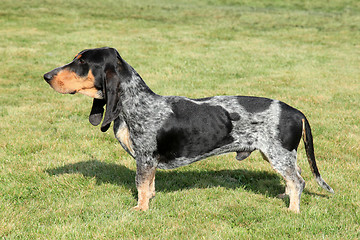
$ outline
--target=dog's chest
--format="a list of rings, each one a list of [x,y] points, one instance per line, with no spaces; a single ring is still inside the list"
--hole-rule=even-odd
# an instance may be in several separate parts
[[[133,145],[131,141],[130,134],[129,130],[125,122],[120,120],[121,119],[118,119],[114,121],[114,131],[116,139],[118,140],[120,144],[128,153],[134,157],[135,157],[135,152],[133,148]]]

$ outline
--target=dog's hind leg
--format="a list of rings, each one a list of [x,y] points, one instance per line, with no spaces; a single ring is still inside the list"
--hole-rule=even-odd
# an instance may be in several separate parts
[[[286,185],[285,192],[281,194],[280,193],[277,197],[281,199],[283,199],[287,196],[289,196],[290,192],[289,187],[288,189],[288,185]],[[265,161],[269,162],[269,160],[266,155],[262,152],[260,150],[260,152],[262,156]],[[302,171],[300,167],[297,165],[296,164],[296,169],[299,175],[301,175],[301,171]]]
[[[265,159],[269,161],[272,166],[284,179],[286,183],[286,188],[284,194],[280,194],[279,197],[283,197],[289,194],[290,200],[289,210],[299,213],[300,211],[300,198],[303,190],[305,186],[305,182],[301,176],[299,172],[298,167],[296,163],[296,150],[291,151],[291,152],[285,149],[281,148],[276,149],[275,147],[263,152],[262,153]]]

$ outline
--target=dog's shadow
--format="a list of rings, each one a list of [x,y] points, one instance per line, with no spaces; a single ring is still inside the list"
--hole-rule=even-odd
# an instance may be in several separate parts
[[[257,171],[240,169],[232,170],[202,170],[196,171],[183,169],[171,170],[158,170],[156,174],[156,191],[167,192],[196,188],[200,188],[223,187],[233,189],[242,188],[247,191],[251,191],[258,194],[263,194],[267,196],[274,197],[284,192],[284,187],[280,176],[274,173],[265,171]],[[124,186],[132,191],[135,197],[136,192],[135,181],[135,171],[121,165],[103,162],[96,160],[89,160],[45,170],[50,175],[73,174],[81,174],[85,177],[91,178],[95,178],[97,184],[109,183]]]

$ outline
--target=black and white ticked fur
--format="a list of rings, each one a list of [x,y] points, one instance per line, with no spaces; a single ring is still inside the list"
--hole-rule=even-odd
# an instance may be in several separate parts
[[[126,151],[137,160],[136,183],[138,191],[138,204],[134,209],[147,210],[149,205],[149,199],[155,195],[155,172],[157,168],[164,169],[171,169],[189,164],[211,156],[236,151],[238,160],[242,160],[249,156],[252,151],[259,150],[263,156],[271,165],[286,181],[286,194],[290,196],[290,204],[289,209],[296,212],[300,211],[300,197],[305,185],[296,161],[297,149],[302,136],[304,141],[309,163],[319,185],[330,192],[334,192],[320,176],[315,160],[312,136],[309,123],[304,115],[299,111],[280,101],[265,98],[241,96],[218,96],[200,99],[193,99],[177,96],[161,96],[154,93],[145,83],[135,70],[123,60],[115,49],[111,48],[88,49],[79,53],[71,63],[53,70],[44,75],[45,80],[57,91],[61,93],[74,93],[78,92],[93,97],[94,101],[89,120],[94,125],[100,124],[105,113],[101,129],[105,132],[113,121],[115,136]]]

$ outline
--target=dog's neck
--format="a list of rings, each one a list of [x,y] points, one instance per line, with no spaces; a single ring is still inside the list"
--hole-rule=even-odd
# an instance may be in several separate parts
[[[133,119],[141,118],[147,114],[151,114],[152,109],[154,106],[154,104],[160,96],[154,93],[146,84],[136,71],[132,69],[131,73],[131,77],[127,78],[126,80],[121,82],[121,92],[120,101],[121,101],[123,117],[126,119],[132,119],[128,122],[137,122]]]
[[[121,86],[122,94],[124,94],[125,99],[132,99],[146,96],[150,96],[156,95],[146,84],[137,72],[133,71],[131,77],[122,82],[121,81]]]
[[[141,96],[146,95],[151,96],[156,95],[147,85],[133,67],[126,62],[126,61],[122,60],[123,68],[126,70],[124,70],[126,77],[121,80],[121,87],[123,98],[122,100],[129,99],[137,98]]]

